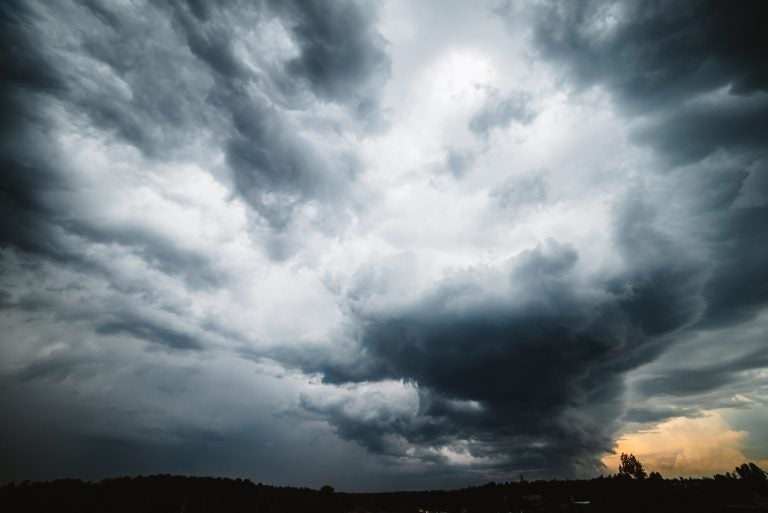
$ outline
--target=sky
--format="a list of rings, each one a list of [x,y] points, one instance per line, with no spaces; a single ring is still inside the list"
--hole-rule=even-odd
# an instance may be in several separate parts
[[[766,2],[644,1],[245,1],[33,0],[0,3],[0,111],[0,216],[0,482],[166,473],[241,477],[272,484],[333,487],[353,491],[460,487],[489,481],[596,476],[616,472],[619,452],[633,452],[647,467],[669,477],[711,475],[750,460],[768,466],[768,40]]]

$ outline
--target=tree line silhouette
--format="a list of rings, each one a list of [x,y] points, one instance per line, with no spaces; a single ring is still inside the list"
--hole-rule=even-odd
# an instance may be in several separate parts
[[[465,488],[460,490],[374,493],[341,493],[326,485],[319,489],[270,486],[244,479],[159,475],[106,479],[96,482],[67,479],[36,483],[13,483],[0,487],[0,511],[14,512],[87,513],[93,512],[202,513],[214,512],[287,513],[343,513],[386,512],[398,513],[585,512],[743,512],[768,511],[768,485],[765,472],[754,463],[744,463],[730,472],[709,478],[665,479],[656,471],[647,475],[640,462],[632,455],[622,454],[618,474],[585,480],[549,480],[527,481],[521,476],[520,480]]]

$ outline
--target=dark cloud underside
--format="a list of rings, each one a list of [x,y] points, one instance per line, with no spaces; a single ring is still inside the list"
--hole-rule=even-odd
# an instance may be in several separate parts
[[[592,284],[600,292],[598,301],[569,278],[577,252],[555,242],[517,257],[493,279],[484,279],[482,267],[436,285],[422,300],[399,313],[365,318],[359,356],[350,363],[304,363],[304,369],[320,372],[328,383],[363,382],[396,378],[417,383],[427,405],[447,400],[476,401],[482,406],[476,412],[423,408],[412,421],[390,424],[364,421],[334,409],[326,413],[341,435],[358,441],[375,451],[386,452],[385,436],[394,432],[413,443],[471,441],[470,450],[475,457],[504,454],[501,469],[537,469],[548,475],[599,467],[593,456],[610,449],[621,410],[625,372],[654,359],[664,350],[664,337],[686,328],[740,322],[765,306],[768,278],[765,274],[767,206],[738,206],[747,179],[759,184],[764,198],[766,115],[766,76],[759,56],[768,46],[758,21],[765,18],[764,3],[621,3],[617,22],[607,34],[591,32],[612,5],[603,2],[553,3],[536,14],[535,44],[545,57],[561,65],[564,78],[577,88],[599,84],[608,90],[625,116],[641,122],[634,135],[638,143],[653,147],[661,178],[690,190],[700,188],[703,194],[692,201],[690,223],[702,222],[703,239],[694,246],[672,234],[664,224],[668,216],[654,198],[644,198],[642,189],[616,209],[614,240],[623,255],[628,270],[609,282]],[[740,367],[728,366],[675,371],[644,381],[636,392],[647,398],[661,394],[690,394],[725,386],[740,377]],[[496,98],[476,114],[468,127],[477,134],[532,118],[523,99]],[[640,408],[630,415],[635,419],[663,418],[686,412],[676,408],[661,415],[645,413]],[[532,182],[523,195],[527,199],[546,194],[540,182]],[[764,347],[749,357],[751,368],[763,367]],[[500,298],[483,287],[491,281],[510,291]],[[499,189],[494,196],[501,201],[516,192]]]

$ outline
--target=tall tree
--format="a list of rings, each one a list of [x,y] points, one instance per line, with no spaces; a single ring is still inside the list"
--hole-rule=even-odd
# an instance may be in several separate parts
[[[632,454],[622,453],[620,456],[619,475],[624,476],[628,476],[632,478],[641,480],[646,478],[647,474],[639,460]]]

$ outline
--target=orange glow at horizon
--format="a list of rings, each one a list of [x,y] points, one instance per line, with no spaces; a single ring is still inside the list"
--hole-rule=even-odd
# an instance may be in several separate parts
[[[661,423],[654,429],[625,434],[617,442],[614,453],[603,456],[602,461],[613,474],[618,471],[619,453],[633,453],[643,465],[647,472],[656,471],[669,478],[681,476],[688,477],[712,476],[717,473],[733,472],[734,467],[751,460],[741,452],[747,432],[733,430],[719,411],[712,411],[699,418],[688,418],[680,417]],[[768,461],[755,461],[764,468]]]

